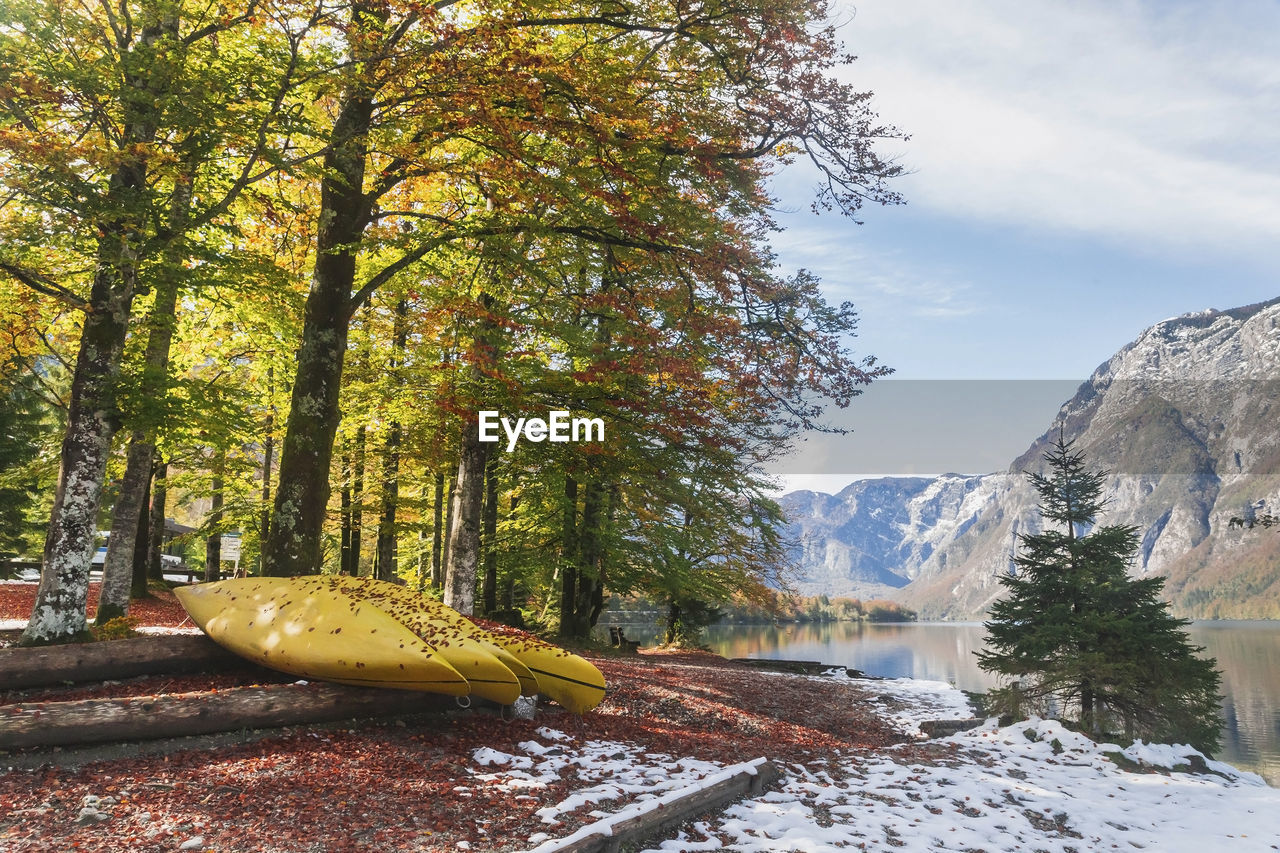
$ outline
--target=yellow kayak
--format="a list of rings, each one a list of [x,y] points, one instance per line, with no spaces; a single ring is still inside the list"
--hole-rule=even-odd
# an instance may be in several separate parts
[[[527,666],[537,679],[540,693],[549,697],[568,710],[580,714],[595,708],[604,699],[606,686],[603,676],[595,666],[580,656],[526,634],[506,634],[496,631],[487,632],[492,642],[504,649]]]
[[[467,680],[431,647],[386,613],[342,595],[314,578],[243,578],[179,588],[174,592],[197,625],[212,639],[239,655],[270,668],[304,677],[359,686],[381,686],[464,696],[472,691]]]
[[[423,640],[447,656],[452,648],[471,648],[476,646],[499,660],[519,682],[519,695],[532,695],[538,693],[538,682],[530,670],[502,647],[491,642],[488,634],[456,611],[403,586],[372,578],[337,575],[324,577],[336,589],[353,598],[369,602],[390,615]],[[515,700],[513,695],[504,705]]]
[[[436,647],[438,636],[469,637],[506,656],[500,658],[505,662],[514,660],[537,686],[531,689],[520,669],[508,663],[520,678],[525,696],[536,692],[550,698],[573,713],[584,713],[596,707],[604,698],[606,685],[603,676],[596,667],[584,658],[522,632],[512,630],[510,634],[485,629],[446,605],[403,586],[366,577],[333,576],[332,581],[348,595],[373,603],[390,614],[428,643]]]
[[[194,620],[211,638],[244,657],[286,672],[343,683],[419,689],[455,695],[477,695],[507,705],[521,695],[544,694],[575,714],[596,708],[605,695],[605,681],[597,668],[581,657],[520,632],[490,631],[441,603],[399,585],[370,578],[320,575],[288,578],[245,578],[181,588],[175,592]]]

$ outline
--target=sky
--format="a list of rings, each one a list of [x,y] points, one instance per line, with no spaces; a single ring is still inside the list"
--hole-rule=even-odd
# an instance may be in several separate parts
[[[1280,2],[987,0],[838,0],[832,16],[856,60],[841,77],[872,93],[879,117],[911,136],[882,146],[910,172],[894,183],[908,204],[865,209],[860,227],[835,214],[811,214],[812,175],[796,166],[774,178],[783,231],[772,240],[783,269],[807,268],[821,277],[829,301],[852,300],[862,318],[854,352],[874,355],[910,386],[865,394],[838,418],[852,433],[838,437],[811,435],[800,453],[775,467],[787,487],[834,491],[858,476],[984,472],[1003,468],[1052,424],[1053,414],[1070,392],[1049,403],[1048,396],[1086,379],[1098,365],[1152,324],[1190,311],[1241,306],[1280,297]],[[980,447],[962,440],[943,418],[917,417],[923,402],[907,403],[913,393],[938,396],[946,380],[995,394],[976,398],[970,419],[990,418]],[[1034,381],[1025,404],[1008,403],[1007,380]]]

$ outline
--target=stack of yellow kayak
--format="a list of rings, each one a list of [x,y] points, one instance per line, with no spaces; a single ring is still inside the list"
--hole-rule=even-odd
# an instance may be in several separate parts
[[[341,576],[309,576],[289,578],[242,578],[175,589],[185,609],[208,636],[231,651],[270,668],[309,678],[363,686],[381,686],[484,698],[508,705],[521,695],[543,694],[577,714],[594,708],[604,697],[605,681],[596,667],[581,657],[527,635],[486,630],[445,605],[387,581]]]

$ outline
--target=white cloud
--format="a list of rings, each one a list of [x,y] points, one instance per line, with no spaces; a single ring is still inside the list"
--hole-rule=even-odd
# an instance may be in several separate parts
[[[1280,65],[1268,36],[1280,30],[1280,7],[1265,3],[1050,2],[1046,0],[858,0],[855,16],[841,34],[861,59],[848,71],[850,81],[874,91],[880,115],[913,135],[903,149],[904,163],[915,171],[901,183],[911,203],[966,219],[1098,235],[1144,250],[1270,254],[1280,234],[1280,106]],[[848,7],[839,7],[836,18],[849,17]]]
[[[800,227],[791,228],[773,237],[772,244],[789,258],[803,259],[803,264],[822,279],[826,296],[832,301],[851,300],[862,309],[909,317],[942,319],[965,317],[979,312],[980,300],[975,297],[973,286],[951,271],[924,266],[891,250],[869,250],[851,239],[850,229],[855,227],[839,216],[810,219]]]

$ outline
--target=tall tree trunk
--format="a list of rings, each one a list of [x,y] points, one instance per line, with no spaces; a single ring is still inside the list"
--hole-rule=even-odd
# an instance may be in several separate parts
[[[361,575],[362,537],[364,498],[364,482],[366,451],[367,428],[362,426],[357,432],[355,448],[350,515],[350,557],[349,574],[356,576]]]
[[[214,471],[211,486],[211,507],[208,524],[215,531],[206,538],[206,555],[205,582],[215,582],[221,579],[221,533],[217,530],[223,519],[223,472],[225,453],[219,449],[216,454]]]
[[[605,491],[599,483],[593,481],[585,486],[582,518],[579,535],[578,582],[574,613],[575,637],[586,639],[594,622],[591,614],[602,600],[602,579],[600,575],[600,564],[601,520]]]
[[[323,164],[314,270],[305,309],[303,329],[281,457],[272,522],[265,548],[267,572],[274,576],[292,576],[316,573],[321,567],[323,526],[330,493],[329,477],[335,435],[341,416],[339,405],[343,362],[348,340],[352,290],[355,281],[356,250],[371,213],[363,189],[367,158],[367,136],[373,115],[374,99],[367,82],[353,82],[342,96]],[[372,4],[356,3],[351,13],[356,35],[368,25],[386,21],[387,9],[373,9]]]
[[[560,560],[560,609],[559,636],[569,638],[575,636],[575,620],[576,604],[578,537],[577,532],[577,481],[566,473],[563,502],[562,542]]]
[[[113,512],[111,528],[103,569],[103,577],[96,624],[127,614],[133,573],[133,558],[138,542],[139,520],[145,518],[145,493],[149,486],[154,466],[156,432],[161,424],[157,422],[133,430],[127,454],[126,468]],[[174,237],[185,231],[190,212],[194,181],[193,169],[189,168],[176,182],[171,194],[168,227],[169,240],[156,279],[139,398],[164,402],[168,388],[169,358],[176,321],[176,307],[181,278],[184,243]]]
[[[41,579],[29,622],[20,643],[30,645],[75,641],[85,634],[90,565],[95,547],[97,516],[110,445],[120,419],[114,394],[136,286],[140,244],[145,224],[136,217],[148,180],[146,153],[157,134],[158,105],[169,84],[170,71],[165,60],[149,58],[152,45],[166,33],[177,35],[178,19],[170,17],[145,24],[135,45],[121,45],[135,61],[120,81],[126,106],[120,141],[122,161],[111,177],[104,200],[107,213],[95,224],[98,233],[94,274],[70,388],[67,423],[60,452],[60,471],[44,547]]]
[[[603,525],[597,528],[595,545],[598,582],[593,593],[589,618],[589,627],[594,628],[597,624],[605,604],[603,593],[607,578],[608,552],[605,530],[612,531],[620,499],[620,487],[614,482],[608,489],[605,516]]]
[[[483,518],[483,536],[484,570],[482,589],[483,613],[488,614],[497,610],[497,549],[495,540],[496,536],[498,492],[498,458],[496,453],[490,456],[486,468],[486,485]]]
[[[419,528],[418,533],[417,554],[416,586],[419,593],[425,592],[428,581],[428,571],[426,557],[426,536],[425,529]]]
[[[153,580],[163,581],[163,562],[162,558],[166,519],[165,513],[167,498],[167,463],[159,461],[156,468],[151,501],[148,549],[148,576]]]
[[[562,617],[562,636],[567,622],[574,638],[587,639],[603,605],[603,579],[601,573],[601,523],[606,491],[595,477],[584,487],[582,518],[576,537],[576,554],[571,550],[564,559],[577,565],[577,577],[576,590],[567,584],[562,589],[562,599],[572,595],[572,607],[568,618]],[[596,318],[595,340],[603,350],[611,346],[611,332],[606,318]],[[603,283],[606,290],[610,287],[607,277]]]
[[[383,453],[381,507],[378,531],[375,566],[377,577],[384,580],[394,580],[398,573],[396,519],[399,495],[399,474],[402,428],[399,420],[393,420],[389,425]],[[393,348],[388,367],[394,377],[402,364],[402,354],[407,341],[407,300],[401,297],[396,306],[393,327]]]
[[[471,615],[474,609],[479,551],[484,477],[488,444],[480,442],[478,432],[478,415],[472,415],[464,424],[454,501],[454,514],[450,523],[444,597],[445,604],[465,615]]]
[[[259,573],[265,576],[266,572],[264,544],[269,536],[270,519],[271,479],[274,446],[273,435],[275,420],[275,408],[273,403],[269,406],[264,430],[264,434],[261,500],[262,506],[259,530]],[[267,390],[269,400],[274,398],[274,368],[269,366],[267,376],[268,385]]]
[[[460,443],[460,453],[456,491],[458,496],[454,503],[456,513],[449,526],[449,556],[446,562],[445,602],[460,612],[469,615],[473,612],[480,552],[480,534],[486,464],[491,444],[479,441],[478,412],[472,412],[464,423]],[[496,363],[498,326],[492,315],[494,300],[488,293],[480,292],[479,300],[486,313],[480,320],[472,346],[472,362],[468,372],[468,386],[474,396],[479,397],[487,381],[484,367]]]
[[[401,426],[397,421],[389,425],[383,460],[383,477],[380,515],[377,538],[376,557],[377,577],[384,580],[394,580],[398,573],[397,540],[397,528],[396,521],[399,493],[399,464],[400,460]]]
[[[666,626],[663,643],[666,645],[674,645],[677,641],[679,637],[678,633],[680,620],[682,615],[682,611],[675,597],[671,597],[668,602],[668,613]]]
[[[103,308],[86,313],[71,389],[67,429],[62,442],[60,475],[45,543],[41,579],[31,617],[21,641],[27,645],[72,641],[84,634],[90,564],[95,547],[98,510],[108,454],[117,416],[113,393],[133,294],[132,274],[123,256],[131,254],[129,235],[119,231],[112,236],[123,245],[116,250],[121,257],[115,266],[104,257],[110,251],[102,244],[90,303]],[[112,237],[103,237],[100,243],[109,243]]]
[[[437,470],[434,480],[433,535],[431,562],[431,585],[435,588],[441,588],[443,584],[443,574],[442,551],[444,520],[445,492],[444,474]]]
[[[126,467],[113,517],[103,569],[103,577],[96,620],[98,625],[127,614],[132,580],[133,558],[139,521],[142,516],[143,497],[151,476],[153,446],[141,431],[134,431],[128,450]]]
[[[150,498],[152,477],[148,476],[142,502],[143,511],[138,513],[138,526],[136,532],[134,550],[132,557],[132,578],[130,598],[137,599],[149,597],[147,570],[150,513],[147,508]]]
[[[450,539],[449,532],[452,526],[453,520],[456,515],[457,489],[457,478],[456,473],[449,480],[445,497],[446,510],[442,534],[443,538],[441,555],[440,574],[438,586],[442,591],[445,586],[447,568],[449,561]]]
[[[396,522],[399,494],[399,472],[401,429],[399,422],[392,422],[389,426],[383,453],[381,503],[375,553],[375,576],[383,580],[393,581],[398,576],[397,526]]]
[[[1096,702],[1095,693],[1090,683],[1086,682],[1080,687],[1081,721],[1081,728],[1093,735],[1100,735],[1100,722],[1096,715]]]
[[[509,571],[503,584],[502,603],[502,609],[510,611],[515,609],[515,577]],[[508,518],[514,522],[520,498],[519,494],[514,491],[514,482],[509,485],[512,490],[510,501]]]
[[[344,449],[341,459],[340,520],[340,548],[339,573],[343,575],[353,575],[351,568],[352,564],[351,551],[351,490],[350,479],[351,473],[350,454]]]

